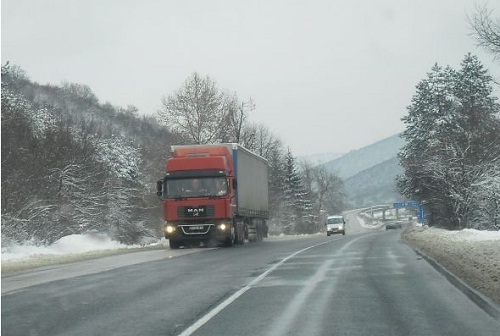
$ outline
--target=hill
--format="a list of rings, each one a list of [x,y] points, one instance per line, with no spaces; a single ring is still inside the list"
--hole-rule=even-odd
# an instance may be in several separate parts
[[[380,164],[397,156],[399,149],[403,146],[404,142],[398,134],[392,136],[360,149],[352,151],[338,158],[323,164],[326,170],[335,173],[345,180],[357,174],[362,171]]]
[[[66,83],[61,86],[41,85],[13,72],[7,63],[2,68],[2,122],[1,126],[2,166],[2,245],[16,242],[33,241],[39,244],[49,244],[67,235],[89,232],[102,232],[125,244],[141,243],[157,237],[160,233],[161,214],[158,200],[154,191],[156,180],[163,175],[164,160],[168,154],[167,148],[177,138],[152,118],[139,117],[135,107],[120,108],[109,103],[102,104],[87,85]]]
[[[346,153],[317,153],[319,154],[314,154],[298,156],[298,161],[304,160],[309,162],[314,166],[323,164],[331,161],[344,155]]]
[[[351,205],[357,207],[369,206],[384,203],[391,203],[399,200],[403,200],[404,196],[400,195],[396,190],[396,184],[395,180],[396,176],[404,173],[403,169],[399,164],[399,160],[396,156],[386,161],[363,171],[345,180],[344,185],[346,194]]]
[[[388,203],[405,198],[397,192],[395,180],[397,176],[403,174],[403,170],[399,163],[397,155],[404,142],[400,135],[397,134],[360,149],[353,151],[333,160],[323,164],[327,171],[336,173],[344,182],[344,186],[348,201],[353,206],[360,207],[383,203]]]

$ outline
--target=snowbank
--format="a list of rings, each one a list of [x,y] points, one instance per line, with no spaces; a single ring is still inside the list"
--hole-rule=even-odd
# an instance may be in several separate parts
[[[110,237],[105,234],[97,233],[88,233],[90,234],[76,235],[71,235],[63,237],[50,246],[37,246],[30,244],[6,246],[2,246],[2,255],[1,253],[2,262],[15,260],[26,259],[47,255],[59,255],[76,254],[94,251],[98,251],[114,249],[121,249],[136,248],[141,246],[128,246],[112,240]]]
[[[500,303],[500,231],[482,231],[471,229],[466,229],[458,231],[450,231],[442,229],[417,226],[403,233],[402,237],[414,248],[437,262],[450,272],[467,283],[472,287]]]
[[[491,241],[500,241],[500,231],[483,231],[472,229],[466,229],[458,231],[450,231],[441,229],[433,228],[427,228],[431,234],[440,236],[448,238],[454,241],[466,241],[470,242]]]

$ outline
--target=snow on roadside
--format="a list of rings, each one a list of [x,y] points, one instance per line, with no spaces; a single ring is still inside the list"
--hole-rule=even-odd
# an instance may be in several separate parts
[[[414,248],[434,260],[443,267],[472,287],[499,303],[500,303],[500,231],[482,231],[471,229],[466,229],[458,231],[450,231],[433,227],[421,226],[416,226],[402,233],[402,238]]]
[[[123,249],[138,248],[142,247],[138,245],[128,246],[112,240],[108,235],[99,233],[87,233],[89,234],[77,235],[71,235],[63,237],[50,246],[38,246],[30,244],[5,246],[2,246],[1,255],[2,263],[8,261],[23,260],[33,258],[39,258],[43,256],[52,256],[72,254],[77,254],[96,251]]]
[[[2,262],[8,261],[23,260],[34,258],[39,258],[45,256],[54,256],[72,254],[79,254],[98,251],[126,249],[136,249],[144,247],[139,245],[125,245],[113,240],[105,234],[97,233],[89,233],[81,235],[70,235],[62,238],[49,246],[37,246],[28,244],[22,245],[2,246],[1,253]],[[473,229],[466,229],[459,231],[452,231],[431,227],[425,228],[426,234],[456,242],[463,241],[473,242],[490,241],[500,241],[500,231],[481,231]],[[292,236],[281,235],[268,238],[272,239],[297,239],[297,236]],[[168,244],[165,240],[162,244],[168,248]],[[363,221],[359,217],[358,220]]]
[[[482,231],[474,229],[465,229],[457,231],[451,231],[432,227],[428,227],[426,233],[447,238],[453,241],[466,241],[470,242],[491,241],[495,241],[500,240],[500,231]]]
[[[168,240],[163,238],[156,243],[153,243],[146,246],[142,245],[125,245],[111,239],[108,235],[100,233],[89,233],[80,235],[71,235],[63,237],[50,246],[38,246],[30,244],[2,246],[1,251],[1,256],[2,272],[7,272],[64,263],[69,263],[111,255],[148,249],[156,249],[169,248]],[[267,240],[299,239],[311,235],[281,235],[279,236],[270,236]]]

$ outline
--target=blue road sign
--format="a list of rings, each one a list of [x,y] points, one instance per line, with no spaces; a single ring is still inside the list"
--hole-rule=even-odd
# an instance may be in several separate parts
[[[393,205],[393,207],[397,209],[401,208],[405,208],[406,207],[406,203],[404,202],[395,202]]]
[[[406,207],[417,208],[419,207],[419,203],[416,201],[408,201],[406,205]]]
[[[424,209],[421,205],[418,210],[418,221],[419,223],[423,223],[424,222],[426,218],[426,214]]]

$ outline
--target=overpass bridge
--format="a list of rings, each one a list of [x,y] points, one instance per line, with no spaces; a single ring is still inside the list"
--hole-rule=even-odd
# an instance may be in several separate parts
[[[389,203],[387,204],[382,204],[355,210],[357,211],[355,212],[368,214],[374,221],[377,217],[384,221],[388,220],[388,218],[397,220],[401,219],[401,213],[410,211],[412,217],[417,217],[418,213],[418,204],[416,208],[412,202],[409,207],[403,206],[398,206],[403,203]],[[380,213],[382,215],[376,215]]]

